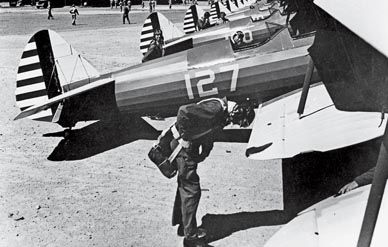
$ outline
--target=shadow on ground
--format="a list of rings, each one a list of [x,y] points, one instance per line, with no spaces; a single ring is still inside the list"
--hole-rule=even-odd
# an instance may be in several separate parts
[[[77,130],[73,130],[69,138],[61,140],[50,155],[47,158],[52,161],[75,160],[78,160],[90,157],[95,155],[115,148],[135,141],[140,139],[147,140],[155,140],[160,133],[145,121],[140,118],[119,118],[109,121],[99,121]],[[45,134],[45,136],[64,136],[64,131],[61,132]]]
[[[257,227],[264,226],[281,225],[286,223],[296,216],[292,211],[274,210],[270,211],[254,212],[243,212],[232,214],[206,214],[202,219],[202,225],[199,227],[206,229],[207,233],[207,242],[210,243],[217,240],[222,239],[229,236],[235,232],[252,228]]]
[[[113,120],[102,120],[89,125],[80,129],[72,130],[71,135],[68,139],[63,138],[48,157],[48,160],[54,161],[73,160],[78,160],[87,158],[129,143],[139,140],[156,140],[161,131],[157,130],[141,118],[120,117]],[[235,129],[233,130],[224,130],[220,135],[216,136],[216,141],[221,142],[236,142],[243,143],[248,141],[251,130],[239,129]],[[64,131],[59,132],[45,134],[46,137],[64,137]]]

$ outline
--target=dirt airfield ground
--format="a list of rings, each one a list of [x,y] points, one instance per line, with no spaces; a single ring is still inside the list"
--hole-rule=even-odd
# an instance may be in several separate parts
[[[77,26],[71,26],[67,7],[53,10],[54,20],[47,20],[47,10],[37,10],[31,7],[15,8],[0,8],[0,79],[2,85],[0,103],[0,246],[182,246],[182,238],[176,237],[176,228],[171,226],[171,212],[176,189],[176,181],[165,179],[146,157],[147,152],[154,141],[149,136],[138,134],[138,129],[144,128],[135,124],[127,126],[96,123],[76,125],[78,139],[69,147],[64,146],[61,137],[43,137],[44,134],[63,131],[59,125],[28,120],[12,121],[20,110],[16,107],[14,94],[17,66],[24,47],[31,35],[40,29],[49,28],[56,31],[101,72],[108,72],[139,63],[141,58],[138,48],[141,27],[148,12],[135,6],[135,10],[131,12],[131,25],[122,25],[120,10],[105,8],[79,8],[80,14]],[[259,162],[246,159],[244,155],[246,144],[217,143],[209,158],[198,167],[203,191],[197,216],[199,224],[203,224],[212,235],[211,246],[263,246],[265,242],[279,227],[282,222],[277,211],[282,208],[281,164],[277,161]],[[185,8],[173,6],[173,10],[162,12],[174,22],[182,22]],[[151,122],[160,129],[169,124],[165,122]],[[51,161],[47,158],[59,154],[61,161]]]

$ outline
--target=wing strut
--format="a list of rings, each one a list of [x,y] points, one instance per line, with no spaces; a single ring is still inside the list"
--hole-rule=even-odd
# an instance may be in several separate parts
[[[360,233],[358,241],[357,247],[369,247],[372,241],[373,235],[381,204],[388,176],[388,126],[387,124],[381,145],[372,184],[364,216]]]
[[[300,100],[299,103],[297,113],[299,114],[299,118],[300,118],[304,111],[307,98],[309,90],[314,69],[314,63],[311,57],[310,56],[306,74],[304,80],[303,87]]]

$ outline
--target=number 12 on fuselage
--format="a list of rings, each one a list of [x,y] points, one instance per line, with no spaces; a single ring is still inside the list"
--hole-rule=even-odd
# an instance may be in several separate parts
[[[194,95],[193,91],[196,87],[196,89],[200,98],[207,97],[219,94],[219,87],[215,84],[219,82],[225,82],[222,78],[221,74],[225,72],[230,72],[232,73],[227,73],[230,79],[230,83],[229,86],[230,92],[236,91],[237,86],[237,82],[239,70],[239,64],[235,63],[237,64],[233,64],[219,67],[219,71],[215,73],[214,69],[209,69],[193,71],[192,73],[187,73],[184,75],[186,84],[187,94],[189,99],[194,99]]]

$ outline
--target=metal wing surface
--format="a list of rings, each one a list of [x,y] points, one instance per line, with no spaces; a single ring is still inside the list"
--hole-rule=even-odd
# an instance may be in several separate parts
[[[386,123],[385,119],[380,126],[381,116],[379,113],[351,112],[340,111],[336,109],[325,87],[321,84],[311,88],[307,100],[305,112],[300,119],[297,111],[298,105],[301,94],[300,90],[266,103],[258,109],[251,136],[248,144],[247,153],[251,159],[261,159],[259,160],[282,158],[289,158],[301,153],[315,151],[319,151],[323,152],[336,149],[363,142],[383,135]]]

